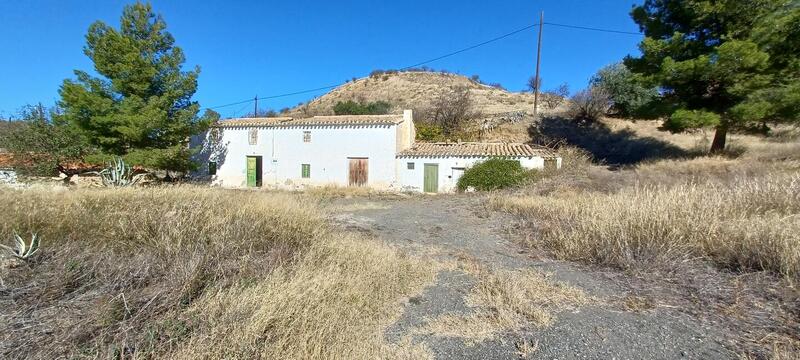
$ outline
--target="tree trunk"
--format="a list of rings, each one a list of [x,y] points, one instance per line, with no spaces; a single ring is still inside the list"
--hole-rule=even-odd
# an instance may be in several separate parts
[[[715,154],[723,152],[725,148],[726,144],[726,140],[728,128],[728,125],[723,123],[717,126],[714,137],[711,147],[710,152],[711,154]]]

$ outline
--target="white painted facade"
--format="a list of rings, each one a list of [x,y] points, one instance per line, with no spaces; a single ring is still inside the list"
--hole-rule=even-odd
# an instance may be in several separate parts
[[[453,156],[398,156],[397,161],[398,173],[402,191],[407,192],[423,192],[424,188],[424,172],[425,164],[436,164],[438,168],[438,192],[456,192],[458,180],[466,169],[478,163],[489,159],[490,157],[471,156],[467,157]],[[529,169],[539,169],[544,168],[544,158],[540,157],[512,157],[508,159],[518,160],[522,167]],[[557,159],[557,166],[560,167],[560,159]]]
[[[455,190],[458,179],[465,169],[490,157],[449,155],[435,156],[408,156],[402,154],[414,145],[415,132],[411,110],[406,110],[402,116],[388,117],[351,116],[347,117],[318,117],[307,119],[274,118],[268,119],[240,119],[212,129],[204,135],[193,139],[193,146],[200,146],[201,150],[196,158],[203,166],[195,175],[223,187],[248,187],[247,157],[261,157],[260,186],[274,188],[298,189],[308,186],[322,186],[326,185],[349,186],[350,158],[366,159],[368,165],[367,186],[379,189],[422,192],[424,181],[424,163],[438,163],[438,192],[451,192]],[[524,168],[544,168],[544,158],[540,156],[510,157],[518,160]],[[217,172],[210,176],[206,165],[213,162]],[[413,163],[413,169],[409,169],[409,163]],[[304,177],[304,163],[307,170]]]

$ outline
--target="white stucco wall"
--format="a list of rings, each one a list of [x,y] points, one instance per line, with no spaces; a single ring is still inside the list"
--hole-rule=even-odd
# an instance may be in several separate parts
[[[13,184],[17,183],[17,177],[16,172],[12,169],[0,169],[0,183]]]
[[[438,164],[438,184],[439,182],[438,192],[454,192],[459,178],[464,169],[468,168],[476,163],[486,160],[489,157],[397,157],[398,180],[401,191],[418,192],[423,192],[424,180],[424,164]],[[516,158],[524,168],[531,169],[540,169],[544,167],[544,160],[542,157]],[[408,163],[414,163],[414,170],[408,169]],[[560,167],[560,157],[556,166]]]
[[[307,185],[332,185],[348,186],[349,158],[368,158],[368,186],[376,188],[390,188],[396,185],[396,173],[395,158],[397,147],[397,125],[337,125],[335,126],[281,126],[256,128],[258,132],[256,145],[249,145],[249,128],[219,128],[221,135],[219,140],[221,151],[201,151],[198,160],[203,164],[201,171],[196,175],[202,175],[208,161],[217,161],[217,174],[209,178],[213,184],[228,187],[246,187],[246,156],[262,156],[262,186],[285,187],[295,187]],[[310,178],[304,180],[301,176],[301,164],[310,164]],[[304,131],[311,131],[311,141],[307,143],[303,141]],[[203,137],[195,139],[195,143],[211,137],[208,133]],[[213,148],[206,139],[204,149]]]

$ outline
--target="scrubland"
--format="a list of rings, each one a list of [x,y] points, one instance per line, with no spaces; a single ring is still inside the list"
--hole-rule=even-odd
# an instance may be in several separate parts
[[[651,289],[663,286],[681,294],[675,299],[654,299],[657,304],[685,306],[687,312],[701,313],[713,318],[734,318],[729,327],[752,327],[743,337],[742,356],[768,357],[797,356],[800,337],[796,316],[800,275],[800,145],[795,128],[778,129],[775,136],[732,135],[727,153],[714,156],[703,154],[709,139],[702,133],[674,135],[656,130],[655,122],[629,122],[618,120],[606,120],[591,130],[572,129],[570,135],[581,147],[563,146],[564,167],[561,171],[542,173],[529,185],[489,198],[490,207],[512,213],[522,220],[525,246],[545,251],[557,258],[619,269],[646,279],[651,297],[663,296]],[[641,157],[641,145],[661,147],[646,158]],[[598,156],[612,155],[621,165],[607,166]],[[589,135],[602,133],[593,144],[588,142]],[[735,308],[736,312],[724,314],[719,310]],[[613,144],[602,144],[603,139],[613,139]]]
[[[229,191],[195,187],[112,190],[67,190],[52,188],[0,191],[0,233],[5,237],[16,231],[25,236],[35,231],[42,239],[41,251],[28,262],[3,257],[0,292],[0,352],[4,358],[360,358],[418,358],[428,356],[425,347],[408,343],[387,344],[382,331],[401,311],[400,303],[430,282],[435,272],[431,263],[405,255],[375,239],[336,230],[325,222],[313,198],[285,194]]]

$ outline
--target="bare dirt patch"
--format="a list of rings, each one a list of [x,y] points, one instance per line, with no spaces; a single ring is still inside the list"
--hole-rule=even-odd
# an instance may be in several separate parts
[[[377,236],[415,255],[427,257],[442,264],[434,283],[408,302],[402,315],[386,332],[388,341],[425,345],[436,358],[479,358],[490,359],[555,357],[563,359],[592,358],[735,358],[735,353],[726,348],[726,331],[674,308],[648,305],[644,295],[632,292],[626,284],[631,277],[618,271],[595,269],[549,258],[519,247],[511,230],[516,224],[513,218],[488,210],[482,196],[453,195],[418,197],[396,200],[335,199],[331,204],[331,218],[343,227]],[[372,205],[362,208],[353,204],[363,201],[380,202],[380,207]]]

